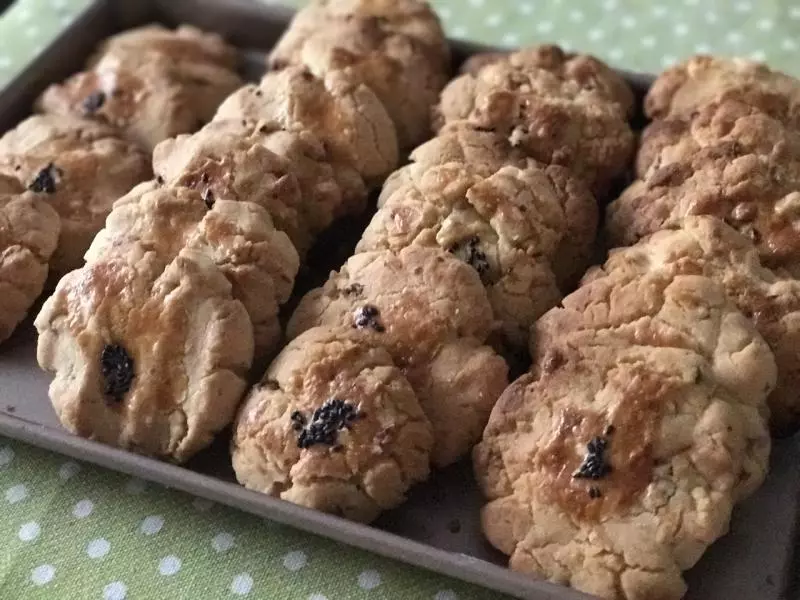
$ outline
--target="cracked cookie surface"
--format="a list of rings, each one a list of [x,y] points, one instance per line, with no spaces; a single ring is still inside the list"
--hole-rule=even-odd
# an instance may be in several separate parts
[[[783,435],[795,432],[800,424],[800,404],[796,391],[800,385],[800,357],[797,351],[800,346],[800,283],[792,278],[781,277],[762,266],[755,248],[751,242],[721,221],[711,217],[688,217],[675,229],[658,232],[642,240],[635,246],[613,250],[604,266],[590,271],[585,279],[589,281],[607,276],[631,277],[651,272],[666,272],[671,274],[704,275],[722,284],[728,296],[745,316],[753,321],[757,329],[774,353],[778,374],[776,387],[767,400],[770,410],[770,424],[774,434]]]
[[[275,360],[244,403],[237,418],[232,445],[233,466],[239,482],[249,488],[305,506],[364,522],[373,521],[381,511],[399,506],[412,485],[427,479],[433,438],[430,426],[409,383],[382,346],[354,332],[312,328],[293,340]]]
[[[39,335],[37,356],[40,366],[56,375],[50,387],[50,399],[63,426],[77,435],[147,455],[183,462],[207,445],[232,420],[245,388],[245,378],[253,356],[252,331],[245,307],[232,297],[230,283],[204,255],[185,250],[164,268],[163,261],[145,250],[136,256],[114,257],[87,265],[65,276],[45,304],[35,322]]]
[[[333,159],[353,167],[369,182],[378,181],[398,165],[398,145],[394,125],[380,101],[367,86],[351,81],[340,72],[332,72],[319,79],[305,67],[290,66],[279,71],[267,73],[259,83],[244,86],[227,98],[219,108],[214,120],[239,119],[246,125],[261,122],[273,123],[289,131],[310,131],[327,146]]]
[[[91,121],[65,116],[38,115],[26,120],[0,138],[0,172],[19,179],[31,190],[35,192],[58,213],[61,225],[57,249],[50,259],[51,276],[57,278],[83,264],[83,256],[94,237],[102,228],[114,202],[129,191],[132,187],[148,178],[151,173],[148,156],[133,144],[119,139],[112,129]]]
[[[436,466],[446,466],[465,454],[478,439],[492,406],[507,383],[507,366],[502,358],[484,344],[494,326],[491,306],[478,274],[469,266],[438,248],[411,246],[397,252],[375,251],[355,255],[320,288],[313,290],[303,298],[288,325],[287,335],[291,338],[316,325],[350,330],[356,328],[362,335],[384,346],[409,380],[433,428],[435,441],[432,459]]]
[[[507,165],[485,179],[465,165],[453,163],[427,169],[417,182],[398,188],[377,213],[366,229],[356,252],[385,249],[398,250],[410,245],[434,246],[450,252],[476,270],[486,288],[495,316],[501,323],[502,336],[513,346],[524,346],[528,330],[535,320],[559,301],[559,288],[585,269],[593,243],[597,222],[596,202],[587,190],[581,193],[574,188],[565,189],[567,174],[559,167],[542,168],[531,161],[523,169]]]

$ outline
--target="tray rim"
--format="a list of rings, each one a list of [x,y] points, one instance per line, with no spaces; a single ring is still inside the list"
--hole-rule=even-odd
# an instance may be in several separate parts
[[[78,460],[149,481],[291,527],[419,568],[434,572],[490,590],[526,600],[590,600],[590,596],[566,587],[514,572],[508,568],[468,555],[444,550],[370,526],[293,504],[196,471],[76,436],[63,429],[48,426],[0,411],[0,435]],[[85,27],[92,20],[114,11],[115,0],[95,0],[84,7],[72,21],[0,91],[0,121],[11,103],[7,99],[35,86],[42,76],[37,72],[47,61],[54,48],[72,38],[72,32]],[[247,0],[198,0],[232,9],[256,11],[273,20],[287,23],[295,11],[285,5],[258,4]],[[614,68],[640,95],[653,82],[655,75]],[[462,55],[506,49],[468,41],[448,39],[451,47]],[[789,575],[796,560],[790,559],[785,567]],[[147,0],[147,6],[154,7],[160,0]],[[791,587],[788,577],[783,589],[788,591]],[[795,524],[795,536],[800,523],[799,514]]]

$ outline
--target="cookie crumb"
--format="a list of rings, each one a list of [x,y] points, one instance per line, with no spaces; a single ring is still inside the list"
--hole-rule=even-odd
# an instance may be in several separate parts
[[[579,468],[573,474],[573,478],[580,479],[589,479],[596,480],[604,478],[612,472],[612,466],[606,462],[605,452],[608,446],[608,440],[598,436],[592,439],[587,445],[587,454]]]
[[[14,413],[16,411],[16,407],[13,405],[7,405],[6,408],[6,412],[10,413]]]
[[[117,344],[105,345],[101,354],[101,369],[104,380],[104,395],[115,402],[121,402],[125,395],[129,391],[135,375],[133,360],[125,348]]]
[[[354,328],[363,329],[368,327],[380,333],[385,332],[385,327],[379,320],[380,312],[378,308],[373,305],[364,305],[354,311]]]

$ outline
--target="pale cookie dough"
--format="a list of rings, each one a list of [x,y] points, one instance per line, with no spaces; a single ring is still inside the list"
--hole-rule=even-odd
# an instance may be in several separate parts
[[[786,74],[771,69],[764,64],[740,58],[726,58],[698,55],[664,71],[651,86],[645,99],[645,114],[652,119],[659,119],[671,116],[689,116],[705,105],[719,101],[733,98],[755,107],[769,110],[778,108],[782,111],[786,124],[795,127],[800,126],[800,81]]]
[[[370,17],[365,18],[333,19],[315,29],[290,26],[270,56],[269,64],[272,69],[280,69],[288,65],[306,65],[318,78],[334,71],[341,71],[349,80],[367,85],[384,105],[396,128],[400,150],[409,150],[431,136],[430,120],[431,110],[448,78],[449,65],[440,59],[439,48],[433,48],[413,35],[408,35],[389,18]],[[423,17],[437,23],[435,15],[429,9]],[[319,9],[312,4],[302,9],[308,13]],[[440,31],[442,47],[445,43],[444,34]],[[300,23],[308,19],[299,16]]]
[[[800,385],[800,282],[792,278],[781,278],[772,271],[761,266],[758,254],[751,242],[721,221],[710,217],[689,217],[681,223],[680,229],[660,231],[642,240],[635,246],[613,250],[604,266],[590,271],[585,278],[587,282],[607,275],[631,277],[651,272],[667,272],[673,274],[701,274],[720,282],[728,295],[745,317],[752,319],[757,329],[774,353],[778,373],[777,386],[767,399],[770,410],[770,426],[775,435],[788,435],[800,428],[800,399],[797,392]]]
[[[741,313],[726,295],[724,286],[706,277],[659,272],[640,275],[635,274],[601,278],[586,284],[565,298],[561,307],[553,309],[539,320],[531,333],[531,352],[535,368],[546,369],[558,353],[558,348],[566,344],[591,344],[598,334],[612,335],[628,344],[645,347],[686,349],[696,353],[707,361],[710,373],[718,384],[744,405],[751,406],[765,424],[769,416],[766,401],[776,384],[777,372],[774,355],[751,321]],[[745,497],[760,485],[766,473],[770,441],[761,439],[757,430],[741,480],[737,481],[735,491],[738,497]]]
[[[565,165],[586,181],[597,195],[605,194],[612,182],[624,173],[634,150],[634,136],[627,122],[626,107],[620,104],[612,87],[598,86],[591,77],[585,80],[563,69],[548,69],[525,59],[525,53],[519,53],[506,60],[485,66],[475,74],[465,74],[451,81],[442,92],[441,100],[435,111],[434,126],[437,130],[447,123],[465,120],[482,129],[490,130],[507,138],[512,146],[519,148],[541,163]]]
[[[507,364],[493,350],[484,344],[494,326],[491,307],[477,273],[463,262],[438,249],[412,245],[396,253],[389,251],[368,252],[352,256],[338,273],[333,273],[324,286],[310,292],[303,298],[289,323],[287,334],[291,339],[315,325],[359,330],[363,336],[386,347],[396,364],[404,371],[433,427],[435,443],[431,461],[438,467],[447,466],[465,454],[479,438],[491,408],[507,383]]]
[[[530,325],[560,300],[559,285],[573,279],[586,268],[594,239],[598,219],[596,203],[589,193],[569,194],[552,180],[564,181],[567,175],[558,167],[542,168],[532,162],[523,169],[508,165],[487,178],[476,175],[465,166],[455,163],[428,169],[417,183],[398,189],[375,215],[356,248],[357,252],[385,249],[398,250],[410,245],[437,246],[453,254],[476,270],[485,286],[504,340],[513,347],[524,347]]]
[[[528,162],[523,152],[512,147],[506,138],[489,131],[483,131],[462,120],[444,126],[435,137],[414,149],[409,156],[410,163],[393,172],[385,181],[378,200],[378,207],[383,206],[387,199],[403,186],[416,183],[433,167],[454,163],[465,165],[479,176],[489,177],[505,165],[522,166]]]
[[[264,209],[254,203],[218,200],[210,207],[198,192],[184,188],[157,188],[142,194],[136,201],[120,201],[108,218],[106,228],[98,234],[86,256],[88,263],[101,263],[116,256],[127,258],[148,250],[165,266],[186,249],[204,254],[231,283],[233,297],[244,304],[252,323],[257,363],[274,355],[282,336],[278,318],[280,306],[289,299],[299,267],[299,257],[286,235],[273,227],[271,219]]]
[[[664,165],[654,160],[644,179],[635,181],[606,210],[606,224],[610,242],[615,246],[630,245],[642,237],[660,230],[677,226],[684,217],[695,215],[710,215],[724,220],[748,237],[758,248],[764,265],[770,268],[784,269],[796,276],[800,274],[800,164],[792,150],[793,143],[777,142],[768,154],[761,154],[735,140],[723,139],[701,147],[688,140],[679,143],[674,149],[681,152],[680,158],[662,150]]]
[[[237,417],[232,444],[232,459],[237,478],[246,487],[298,504],[364,522],[371,522],[383,511],[401,505],[410,487],[428,478],[433,433],[411,386],[384,348],[353,331],[336,331],[315,327],[292,341],[269,367],[262,380],[251,392]]]
[[[398,144],[394,125],[380,101],[366,85],[350,81],[342,72],[333,72],[319,79],[304,67],[290,66],[280,71],[267,73],[258,85],[252,84],[244,86],[227,98],[219,108],[214,120],[235,119],[254,125],[260,121],[275,124],[288,131],[309,131],[325,144],[334,160],[354,167],[370,184],[379,181],[395,168],[398,162]]]
[[[50,86],[38,100],[37,107],[40,112],[89,118],[114,127],[124,135],[150,152],[159,142],[183,133],[195,131],[212,118],[217,108],[225,98],[241,85],[241,80],[234,71],[210,62],[198,62],[187,60],[177,60],[169,54],[156,51],[134,51],[125,44],[118,48],[113,46],[94,61],[85,71],[75,74],[62,83]]]
[[[30,192],[26,192],[18,180],[0,175],[0,343],[6,340],[25,317],[44,287],[48,272],[48,262],[56,248],[59,235],[60,220],[56,212],[41,198]]]
[[[42,115],[30,117],[0,138],[0,172],[17,178],[58,212],[61,224],[58,246],[50,261],[50,275],[55,279],[83,264],[83,256],[111,210],[113,203],[137,184],[149,178],[151,173],[148,156],[136,146],[118,138],[113,129],[94,122],[67,116]]]
[[[536,375],[525,375],[508,388],[497,403],[483,437],[473,454],[477,480],[488,500],[481,513],[482,528],[492,545],[510,556],[510,568],[611,600],[680,600],[687,590],[680,572],[693,567],[709,545],[728,531],[735,487],[747,460],[747,436],[752,432],[769,445],[764,423],[753,407],[739,403],[715,382],[704,359],[692,351],[665,347],[640,346],[599,339],[593,344],[578,343],[564,347],[562,354]]]
[[[183,252],[162,271],[162,262],[146,251],[134,257],[115,257],[88,265],[63,277],[52,297],[47,300],[35,322],[39,335],[37,356],[40,366],[56,375],[50,387],[50,398],[62,425],[81,437],[181,463],[212,442],[215,435],[232,421],[246,385],[245,378],[253,356],[253,339],[246,309],[232,297],[230,283],[207,258],[195,252]]]

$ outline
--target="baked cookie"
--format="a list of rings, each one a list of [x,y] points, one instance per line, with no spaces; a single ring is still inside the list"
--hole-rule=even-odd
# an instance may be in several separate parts
[[[707,217],[687,217],[678,229],[658,232],[642,240],[635,246],[613,250],[604,266],[590,271],[585,278],[586,282],[606,276],[629,278],[653,272],[688,275],[693,274],[707,276],[722,284],[728,296],[746,317],[752,319],[757,329],[774,353],[777,369],[777,386],[767,399],[770,410],[770,426],[775,435],[788,435],[800,428],[800,399],[797,394],[800,383],[800,282],[792,278],[781,278],[772,271],[762,267],[757,252],[751,242],[718,219]]]
[[[290,66],[282,70],[267,73],[258,85],[246,85],[228,97],[219,108],[214,120],[237,119],[254,126],[261,121],[275,124],[288,131],[310,131],[327,147],[333,160],[352,166],[370,183],[380,180],[398,165],[398,145],[394,125],[380,101],[368,86],[350,80],[341,72],[331,72],[323,78],[316,77],[306,67]]]
[[[532,162],[523,169],[512,166],[503,167],[487,178],[474,174],[466,166],[454,163],[428,169],[418,183],[398,189],[376,214],[366,229],[357,247],[356,252],[386,249],[397,251],[412,244],[439,247],[469,264],[479,275],[487,291],[496,318],[500,324],[503,339],[513,347],[524,347],[531,324],[560,300],[559,285],[567,283],[585,270],[594,240],[598,217],[596,203],[587,190],[582,194],[568,194],[562,185],[554,185],[554,178],[561,184],[567,179],[560,166],[541,168]]]
[[[723,140],[698,148],[691,140],[680,144],[681,158],[669,157],[670,162],[660,166],[658,160],[653,161],[644,179],[635,181],[606,210],[606,225],[610,240],[614,246],[630,245],[642,237],[660,230],[677,226],[683,218],[693,215],[708,215],[723,219],[755,243],[765,267],[788,270],[793,275],[800,275],[800,243],[798,213],[800,202],[800,161],[790,152],[791,144],[777,143],[769,154],[757,154],[736,141]]]
[[[451,81],[442,92],[441,100],[435,111],[434,126],[437,130],[446,123],[463,120],[506,137],[510,143],[540,162],[566,166],[585,180],[596,194],[603,195],[613,180],[624,172],[634,149],[634,136],[626,120],[629,107],[622,104],[617,96],[617,82],[599,85],[603,78],[599,70],[579,69],[574,73],[553,58],[553,65],[543,64],[534,50],[510,55],[508,59],[486,66],[475,74],[465,74]]]
[[[518,149],[513,148],[506,138],[490,131],[483,131],[464,121],[458,121],[444,126],[435,137],[414,149],[409,156],[410,163],[393,172],[385,181],[378,200],[378,207],[383,206],[387,199],[399,189],[409,184],[417,184],[429,169],[450,163],[458,163],[466,166],[477,175],[489,177],[505,165],[522,166],[528,163],[525,154]]]
[[[463,456],[479,438],[492,407],[507,383],[507,364],[492,349],[484,345],[494,326],[491,307],[477,273],[463,262],[438,249],[411,245],[398,252],[384,251],[367,252],[351,257],[338,273],[333,273],[324,286],[310,292],[301,301],[288,325],[287,334],[292,339],[311,327],[320,326],[360,331],[362,336],[384,346],[409,380],[433,428],[435,443],[431,459],[436,466],[443,467]]]
[[[28,118],[0,138],[0,173],[19,178],[31,191],[36,193],[58,213],[61,224],[57,249],[50,259],[50,273],[56,279],[69,271],[79,267],[83,262],[83,255],[102,226],[115,201],[126,193],[135,185],[149,178],[151,173],[147,155],[135,145],[119,139],[112,129],[97,123],[68,116],[39,115]]]
[[[125,31],[110,37],[102,43],[92,64],[106,54],[131,54],[156,53],[167,57],[174,62],[184,64],[189,68],[198,64],[209,64],[235,71],[238,65],[238,53],[235,48],[226,43],[222,37],[215,33],[204,31],[189,25],[181,25],[173,30],[158,24],[151,24]]]
[[[211,204],[199,192],[185,188],[158,188],[142,193],[136,201],[121,201],[108,218],[106,228],[98,234],[86,256],[88,263],[104,262],[115,256],[130,257],[147,250],[165,266],[186,249],[200,253],[210,259],[231,284],[233,297],[242,302],[250,317],[253,328],[256,362],[271,357],[277,349],[282,336],[279,320],[279,308],[290,296],[299,267],[299,257],[286,234],[275,229],[267,212],[260,206],[250,202],[239,202],[220,199]]]
[[[37,108],[40,112],[89,118],[114,127],[131,140],[139,144],[150,153],[160,141],[185,133],[194,131],[211,119],[220,103],[241,85],[241,80],[234,71],[213,63],[177,59],[170,53],[137,50],[135,45],[124,43],[118,48],[113,46],[93,61],[88,69],[72,76],[62,83],[50,86],[37,101]]]
[[[181,463],[209,444],[215,435],[232,421],[245,388],[245,378],[253,357],[252,329],[244,306],[232,297],[230,284],[212,263],[200,253],[184,251],[163,270],[162,260],[143,248],[139,255],[92,263],[65,276],[34,322],[39,333],[37,355],[40,366],[56,375],[50,387],[50,398],[62,425],[77,435],[149,455]]]
[[[355,332],[314,328],[292,341],[275,360],[244,403],[237,418],[232,443],[232,462],[238,481],[249,488],[305,506],[364,522],[372,522],[382,511],[401,505],[410,486],[427,479],[433,438],[431,427],[422,410],[411,386],[385,349]]]
[[[756,408],[767,422],[766,398],[776,386],[777,372],[774,355],[751,321],[741,313],[726,295],[724,287],[710,278],[696,275],[678,275],[665,272],[655,272],[642,275],[603,277],[585,285],[563,299],[562,306],[552,310],[542,317],[531,331],[531,352],[535,369],[546,369],[557,357],[560,346],[596,343],[599,334],[610,335],[633,346],[685,349],[697,353],[706,361],[714,380],[742,403]],[[746,496],[761,484],[765,475],[769,444],[753,447],[754,458],[746,467],[747,476],[737,481],[736,490],[740,496]]]
[[[57,246],[60,223],[57,213],[38,195],[26,191],[17,180],[0,174],[0,343],[6,340],[23,319],[42,291],[48,274],[48,262]]]
[[[535,374],[527,374],[507,388],[494,408],[482,440],[473,453],[477,480],[488,500],[481,512],[482,529],[490,543],[510,557],[509,567],[610,600],[680,600],[687,590],[680,573],[694,565],[710,544],[728,531],[736,484],[746,469],[753,438],[770,445],[764,423],[756,408],[740,402],[715,382],[705,359],[690,350],[597,339],[592,343],[566,344],[557,358]]]
[[[462,67],[461,72],[475,75],[485,66],[506,62],[517,68],[537,68],[544,69],[563,79],[576,82],[581,88],[598,91],[606,99],[618,104],[628,118],[633,117],[636,108],[634,94],[625,80],[607,65],[593,56],[565,51],[557,45],[546,44],[522,48],[511,53],[493,52],[476,54],[469,58]]]
[[[643,132],[636,160],[636,173],[638,177],[646,180],[657,171],[674,163],[680,164],[704,148],[731,146],[731,155],[749,154],[768,155],[777,154],[783,157],[800,157],[800,132],[786,127],[778,113],[771,113],[739,100],[728,99],[703,105],[689,117],[670,117],[652,122]]]
[[[787,123],[795,127],[800,126],[800,81],[786,74],[771,69],[764,64],[740,58],[726,58],[698,55],[668,69],[661,74],[649,89],[644,105],[646,115],[653,120],[673,116],[689,116],[707,104],[728,99],[738,99],[749,105],[768,111],[780,108]]]
[[[440,42],[433,47],[416,36],[405,33],[413,26],[405,22],[399,24],[392,18],[395,8],[387,4],[386,9],[392,13],[388,18],[373,17],[321,18],[317,28],[297,27],[290,25],[269,58],[270,69],[279,69],[289,65],[306,65],[318,78],[334,71],[341,71],[349,80],[368,86],[384,105],[396,128],[398,142],[401,150],[408,150],[430,137],[430,114],[448,78],[449,64],[442,60],[441,48],[446,46],[444,35],[439,27]],[[420,2],[420,15],[405,18],[422,19],[434,29],[439,25],[435,14]],[[300,11],[319,12],[319,7],[311,4]],[[298,17],[301,22],[308,19]]]

